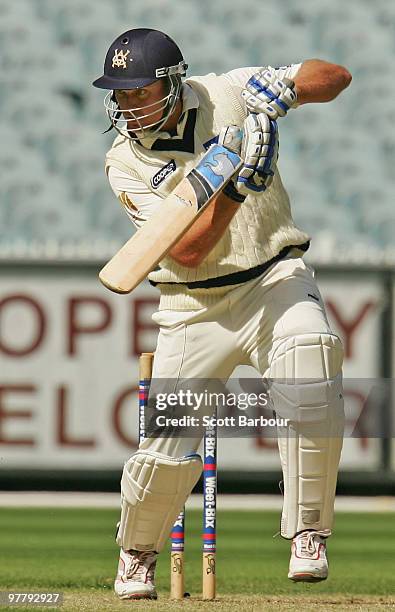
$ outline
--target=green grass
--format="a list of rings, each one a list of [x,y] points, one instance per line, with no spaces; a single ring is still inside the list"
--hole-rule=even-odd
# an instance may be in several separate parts
[[[218,551],[217,569],[218,591],[221,596],[238,597],[242,595],[264,597],[268,603],[273,597],[292,601],[315,598],[317,602],[331,596],[345,598],[379,596],[395,596],[395,514],[361,514],[337,513],[335,534],[329,541],[330,579],[320,584],[294,584],[287,579],[287,569],[289,557],[289,543],[272,535],[278,530],[279,514],[272,512],[232,512],[218,512]],[[66,591],[80,597],[80,603],[69,609],[91,609],[83,607],[84,596],[92,596],[92,609],[99,609],[93,601],[98,595],[111,597],[112,585],[117,563],[118,549],[114,542],[114,533],[119,511],[113,510],[77,509],[14,509],[0,509],[0,590]],[[186,530],[186,576],[187,590],[197,597],[201,590],[201,563],[200,544],[201,512],[188,512]],[[169,556],[165,551],[159,558],[157,574],[157,586],[159,594],[165,597],[169,590]],[[184,607],[191,609],[192,602],[185,602]],[[387,600],[392,609],[394,597]],[[272,609],[267,606],[250,609]],[[241,609],[239,601],[234,609]]]

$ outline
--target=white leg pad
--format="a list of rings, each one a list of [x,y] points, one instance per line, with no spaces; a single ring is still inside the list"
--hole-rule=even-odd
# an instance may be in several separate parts
[[[133,549],[140,551],[150,550],[159,552],[163,549],[172,527],[186,500],[201,474],[202,470],[202,461],[200,455],[195,454],[187,457],[176,458],[149,451],[139,450],[125,464],[121,480],[121,518],[116,540],[119,545],[125,550]]]
[[[272,405],[278,417],[289,419],[287,426],[278,428],[278,443],[283,472],[284,490],[284,501],[281,522],[281,536],[292,539],[296,533],[308,529],[323,531],[330,536],[333,520],[334,501],[338,469],[343,440],[344,424],[344,412],[341,370],[344,350],[338,337],[327,333],[309,333],[282,340],[275,349],[269,371],[271,381],[270,394]]]

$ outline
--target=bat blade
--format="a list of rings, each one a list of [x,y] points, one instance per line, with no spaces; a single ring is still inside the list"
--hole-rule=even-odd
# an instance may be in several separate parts
[[[152,271],[174,245],[186,232],[213,198],[218,194],[241,165],[241,159],[237,154],[218,144],[213,144],[194,169],[183,179],[172,193],[161,203],[159,208],[144,224],[123,246],[103,268],[99,275],[100,281],[109,289],[118,293],[129,293]]]

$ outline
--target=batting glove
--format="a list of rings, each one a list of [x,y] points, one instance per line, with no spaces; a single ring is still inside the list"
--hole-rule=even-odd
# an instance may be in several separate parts
[[[290,108],[294,108],[297,104],[297,95],[295,91],[295,85],[293,81],[287,78],[280,80],[277,76],[274,68],[270,66],[254,74],[248,81],[245,88],[242,92],[242,96],[246,103],[247,109],[253,113],[264,113],[269,116],[272,120],[276,120],[280,117],[284,117]]]
[[[243,138],[243,133],[242,129],[237,126],[233,125],[229,125],[221,129],[218,138],[218,144],[223,146],[227,148],[235,153],[240,156]]]
[[[221,130],[218,137],[218,144],[219,144],[229,149],[241,157],[241,152],[243,137],[243,131],[237,126],[231,125],[223,128]],[[238,192],[234,180],[238,174],[237,172],[227,184],[222,191],[229,198],[236,202],[241,203],[245,200],[245,196]]]
[[[243,128],[244,135],[242,143],[241,154],[243,165],[239,171],[235,181],[237,190],[241,195],[256,194],[265,191],[272,183],[276,167],[278,157],[279,139],[277,125],[275,121],[271,121],[267,115],[262,114],[251,114],[246,118]]]
[[[242,167],[238,170],[223,190],[223,193],[235,201],[242,203],[247,195],[255,195],[266,190],[272,183],[278,157],[279,142],[277,125],[275,121],[271,121],[266,114],[250,114],[244,122],[243,130],[235,126],[229,126],[222,129],[219,135],[218,142],[241,156],[243,163]]]

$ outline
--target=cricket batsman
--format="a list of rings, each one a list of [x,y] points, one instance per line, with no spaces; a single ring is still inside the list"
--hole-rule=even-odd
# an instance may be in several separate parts
[[[271,399],[276,415],[288,419],[288,425],[277,433],[283,476],[284,499],[281,520],[281,535],[292,542],[288,577],[295,581],[321,581],[328,577],[326,543],[332,529],[336,483],[343,436],[342,362],[343,354],[340,340],[331,330],[312,270],[302,261],[311,239],[293,223],[289,200],[276,166],[278,154],[278,124],[300,105],[333,101],[349,84],[352,77],[345,67],[315,59],[274,69],[270,66],[239,68],[220,75],[212,74],[184,79],[188,67],[177,44],[161,31],[143,28],[126,31],[111,44],[105,59],[104,74],[92,84],[108,91],[104,102],[111,125],[118,133],[106,157],[105,168],[111,187],[133,223],[139,229],[188,172],[194,168],[212,143],[217,142],[241,154],[243,166],[148,277],[160,291],[160,306],[153,318],[159,327],[153,370],[153,379],[228,379],[237,365],[252,365],[264,378],[272,380]],[[162,551],[174,522],[201,474],[203,464],[197,452],[201,437],[147,437],[124,466],[121,482],[121,516],[116,540],[121,549],[115,591],[121,599],[157,598],[154,576],[157,555]]]

